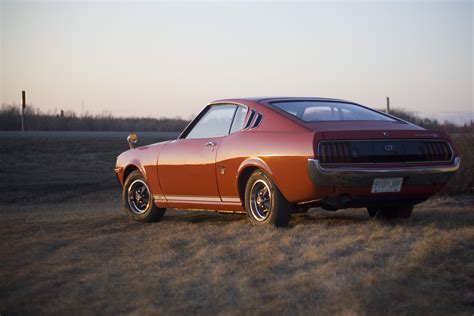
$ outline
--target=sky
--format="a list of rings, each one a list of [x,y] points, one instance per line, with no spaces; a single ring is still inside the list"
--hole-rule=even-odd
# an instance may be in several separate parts
[[[406,109],[434,117],[452,116],[456,119],[473,119],[474,105],[473,101],[474,1],[320,2],[140,2],[41,2],[1,1],[1,104],[20,104],[22,90],[27,90],[27,102],[45,111],[72,110],[79,114],[83,111],[94,114],[109,111],[118,116],[193,117],[210,101],[221,98],[252,96],[311,96],[343,98],[376,108],[385,108],[386,96],[390,97],[392,107]]]

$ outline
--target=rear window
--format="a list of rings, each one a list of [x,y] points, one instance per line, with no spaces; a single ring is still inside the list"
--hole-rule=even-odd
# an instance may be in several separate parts
[[[316,101],[283,101],[279,102],[272,102],[271,104],[276,107],[306,122],[331,121],[395,121],[394,119],[374,111],[354,104],[342,102]]]

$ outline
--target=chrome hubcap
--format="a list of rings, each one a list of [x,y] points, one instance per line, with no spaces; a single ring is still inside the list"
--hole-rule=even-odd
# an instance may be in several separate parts
[[[251,212],[254,218],[258,221],[263,221],[269,216],[272,205],[271,204],[271,194],[270,189],[268,185],[265,181],[261,180],[257,180],[253,185],[250,192],[250,206]]]
[[[139,215],[145,213],[148,208],[151,201],[150,196],[149,190],[147,184],[142,180],[136,180],[128,187],[128,201],[130,208],[134,213]]]

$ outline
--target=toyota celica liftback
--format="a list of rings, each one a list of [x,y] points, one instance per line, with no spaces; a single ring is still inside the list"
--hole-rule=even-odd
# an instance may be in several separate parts
[[[427,130],[397,118],[348,101],[318,98],[244,98],[219,100],[211,103],[189,124],[177,139],[135,148],[136,134],[131,134],[128,139],[131,149],[121,154],[118,158],[115,171],[123,188],[123,206],[132,218],[139,221],[160,221],[167,208],[216,210],[226,212],[246,212],[251,222],[256,225],[267,224],[283,227],[288,224],[292,213],[304,211],[314,206],[333,211],[345,208],[367,208],[369,216],[379,215],[388,218],[409,218],[414,205],[423,201],[440,190],[460,165],[460,160],[447,134]]]

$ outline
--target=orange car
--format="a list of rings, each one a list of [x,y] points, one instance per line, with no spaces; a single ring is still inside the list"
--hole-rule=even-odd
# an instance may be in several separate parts
[[[460,165],[460,159],[446,133],[429,131],[400,119],[348,101],[320,98],[244,98],[213,101],[189,124],[177,139],[135,148],[136,135],[128,136],[131,149],[119,155],[115,171],[123,189],[123,206],[132,218],[139,221],[159,221],[167,208],[214,210],[229,212],[246,212],[254,225],[266,224],[284,226],[288,224],[292,213],[318,206],[328,210],[334,210],[351,207],[366,207],[370,216],[380,215],[389,218],[410,217],[414,205],[423,201],[440,190]]]

